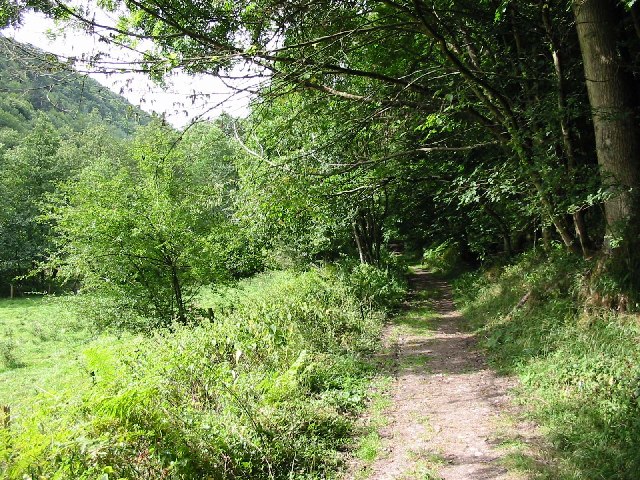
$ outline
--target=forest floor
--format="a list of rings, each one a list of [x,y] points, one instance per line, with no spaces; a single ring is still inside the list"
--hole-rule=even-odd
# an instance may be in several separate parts
[[[384,337],[385,347],[381,362],[391,378],[387,393],[387,404],[381,416],[385,418],[378,429],[379,444],[375,456],[367,462],[359,461],[348,470],[347,478],[377,480],[511,480],[528,478],[526,474],[511,468],[514,452],[511,447],[516,444],[518,453],[534,450],[539,438],[534,424],[520,420],[518,409],[511,400],[509,391],[516,384],[514,379],[498,375],[489,368],[483,354],[477,349],[475,336],[465,330],[465,320],[454,306],[449,285],[423,270],[417,268],[410,278],[411,292],[405,311],[387,326]]]

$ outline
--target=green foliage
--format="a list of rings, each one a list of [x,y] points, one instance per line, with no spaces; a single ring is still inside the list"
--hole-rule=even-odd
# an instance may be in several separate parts
[[[154,123],[141,129],[129,144],[123,145],[121,150],[108,152],[98,156],[56,195],[52,197],[52,219],[58,249],[48,265],[58,268],[62,277],[80,279],[86,291],[98,293],[98,297],[88,297],[91,303],[107,295],[117,309],[104,317],[98,309],[97,317],[102,324],[109,318],[120,318],[116,326],[139,327],[144,316],[147,328],[162,324],[167,325],[175,320],[186,322],[191,297],[196,285],[211,282],[227,275],[225,262],[227,254],[238,247],[224,242],[237,230],[230,221],[229,189],[233,186],[233,147],[220,131],[212,126],[192,130],[181,137],[169,127]],[[121,316],[127,309],[136,313]]]
[[[368,264],[359,263],[352,266],[348,274],[348,282],[354,295],[364,303],[378,309],[392,309],[398,307],[400,303],[406,295],[407,287],[405,279],[402,271],[395,270],[393,266],[389,266],[384,270]]]
[[[162,15],[168,5],[151,0],[145,7],[130,4],[120,20],[122,39],[150,38],[154,43],[146,52],[147,67],[155,78],[176,68],[218,74],[242,61],[269,70],[273,80],[258,93],[244,138],[257,158],[251,170],[259,179],[247,182],[248,215],[256,217],[255,237],[284,239],[285,259],[297,253],[302,260],[328,258],[337,251],[347,251],[355,236],[363,262],[377,263],[384,229],[413,242],[415,247],[451,240],[480,259],[502,252],[507,256],[533,243],[532,231],[553,224],[568,249],[575,249],[577,236],[584,236],[585,251],[592,247],[579,223],[588,215],[589,233],[595,238],[602,237],[602,218],[595,205],[602,199],[589,124],[591,118],[573,16],[567,4],[548,2],[540,6],[497,0],[453,5],[448,1],[396,3],[338,3],[321,1],[301,9],[297,3],[278,0],[225,2],[203,9],[195,2],[169,1],[174,18],[170,21]],[[620,28],[633,22],[629,15],[620,15]],[[569,214],[576,214],[576,227],[566,220]],[[126,2],[108,2],[111,11]],[[623,62],[633,72],[636,60]],[[282,46],[270,41],[278,35]],[[629,49],[639,49],[635,39]],[[215,46],[213,55],[205,45]]]
[[[4,206],[0,214],[0,296],[9,295],[9,283],[13,284],[17,293],[33,290],[51,290],[57,288],[51,272],[41,272],[41,275],[25,278],[36,264],[45,260],[51,245],[51,224],[41,221],[42,205],[60,184],[74,178],[80,169],[98,157],[117,156],[121,138],[131,133],[139,123],[148,123],[149,117],[92,80],[71,72],[43,52],[0,36],[0,79],[4,89],[0,93],[0,195],[4,200]]]
[[[121,96],[114,93],[91,78],[77,73],[71,69],[70,65],[59,62],[55,56],[5,37],[0,37],[0,81],[4,87],[0,95],[0,130],[11,129],[21,132],[27,132],[31,126],[35,112],[45,113],[57,128],[70,128],[75,131],[81,131],[98,118],[107,125],[112,135],[121,138],[131,134],[138,125],[148,123],[152,117],[136,107],[130,104]]]
[[[216,318],[196,326],[178,326],[171,333],[161,331],[151,338],[136,337],[115,343],[109,339],[95,341],[84,350],[86,372],[90,372],[91,384],[54,397],[40,395],[31,398],[33,414],[16,420],[10,429],[0,432],[0,465],[6,478],[38,477],[109,478],[220,478],[291,479],[332,478],[340,463],[340,454],[352,431],[352,416],[364,406],[370,369],[362,354],[376,347],[383,316],[354,297],[346,276],[328,268],[299,273],[275,272],[241,282],[237,288],[226,287],[200,293],[200,308],[213,308]]]
[[[342,3],[320,1],[301,8],[298,3],[279,0],[215,2],[204,8],[196,1],[150,1],[142,5],[119,0],[103,1],[81,13],[90,17],[98,7],[119,14],[117,41],[143,49],[142,68],[159,81],[177,68],[194,73],[227,74],[239,63],[251,63],[273,80],[262,85],[252,106],[252,115],[240,132],[253,157],[241,170],[240,220],[247,239],[266,247],[271,265],[335,259],[339,253],[352,254],[356,246],[363,262],[379,264],[384,241],[408,240],[413,248],[449,241],[457,242],[464,257],[486,259],[502,253],[506,258],[534,244],[542,232],[562,240],[566,248],[587,257],[601,246],[606,224],[598,205],[605,203],[605,213],[613,210],[609,178],[600,178],[591,124],[593,118],[585,85],[574,15],[565,2],[547,2],[538,6],[500,0],[462,3],[454,7],[447,1],[422,2]],[[640,45],[632,33],[620,46],[620,73],[637,71]],[[620,7],[612,19],[598,27],[614,36],[634,24],[631,13]],[[4,122],[11,123],[24,114],[11,97]],[[617,183],[633,167],[633,161],[614,176]],[[51,15],[69,18],[58,10],[35,5]],[[240,270],[250,270],[258,264],[257,255]]]
[[[465,275],[456,284],[456,294],[467,316],[483,338],[495,366],[506,372],[518,374],[522,382],[520,397],[529,406],[535,418],[548,433],[559,459],[556,465],[548,467],[547,477],[562,479],[589,478],[636,479],[640,461],[637,448],[640,421],[639,382],[640,349],[636,341],[640,332],[635,318],[604,311],[585,311],[579,300],[585,274],[590,265],[558,250],[548,258],[532,253],[522,256],[515,264],[496,270]]]
[[[45,250],[49,244],[47,225],[39,223],[37,218],[40,212],[40,204],[46,194],[54,190],[57,183],[67,176],[73,165],[67,164],[57,157],[57,151],[61,142],[60,134],[46,117],[41,115],[35,120],[32,130],[23,137],[20,144],[4,152],[0,166],[0,195],[5,199],[5,206],[0,213],[0,275],[7,278],[0,278],[0,286],[15,276],[27,273],[35,262],[44,258]]]
[[[454,241],[447,241],[432,247],[424,250],[422,260],[424,267],[435,273],[450,275],[460,270],[462,263],[458,244]]]
[[[0,341],[0,357],[2,360],[6,369],[13,369],[21,366],[22,363],[16,353],[16,349],[17,345],[12,331],[5,331],[3,337]]]

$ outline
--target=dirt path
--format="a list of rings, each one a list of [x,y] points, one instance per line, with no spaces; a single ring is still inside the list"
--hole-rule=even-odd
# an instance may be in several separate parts
[[[514,380],[498,376],[488,368],[482,354],[476,351],[474,335],[462,331],[462,316],[455,310],[448,285],[435,279],[425,271],[417,271],[411,278],[412,293],[408,312],[387,328],[386,340],[392,351],[395,378],[391,393],[391,405],[388,410],[389,422],[380,432],[382,440],[382,451],[370,469],[369,480],[423,479],[466,480],[502,480],[522,478],[508,473],[500,461],[506,451],[497,447],[496,424],[501,411],[509,406],[508,391]]]

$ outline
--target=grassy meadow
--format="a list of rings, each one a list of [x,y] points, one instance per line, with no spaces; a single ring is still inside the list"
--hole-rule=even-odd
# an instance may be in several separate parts
[[[0,405],[10,405],[13,414],[19,414],[29,407],[36,395],[53,395],[70,386],[90,382],[90,374],[82,366],[82,350],[94,337],[88,325],[84,323],[73,312],[68,301],[63,298],[43,296],[0,300]]]

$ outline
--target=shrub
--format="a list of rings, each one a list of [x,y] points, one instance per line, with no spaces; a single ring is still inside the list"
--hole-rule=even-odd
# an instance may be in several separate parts
[[[361,301],[375,308],[390,309],[397,307],[404,298],[406,294],[406,284],[403,277],[400,276],[399,272],[389,269],[383,270],[372,265],[359,263],[348,270],[347,284],[348,284],[351,292]]]
[[[422,262],[425,267],[435,273],[446,274],[453,274],[461,268],[462,262],[459,247],[455,242],[449,241],[431,247],[425,250],[423,254]]]
[[[10,369],[18,368],[22,365],[17,350],[18,345],[12,331],[7,331],[0,341],[0,357],[4,364],[5,368]]]
[[[115,346],[105,341],[93,343],[85,352],[87,370],[91,373],[91,384],[53,400],[40,396],[34,403],[34,416],[17,422],[10,431],[0,434],[0,462],[8,478],[159,478],[184,479],[213,478],[292,479],[331,478],[340,462],[339,450],[348,442],[353,414],[363,407],[369,370],[363,353],[376,345],[384,316],[354,296],[356,289],[337,269],[325,268],[299,273],[275,272],[201,295],[200,306],[214,309],[214,320],[190,326],[180,325],[148,337],[137,336]],[[385,274],[371,272],[380,287]],[[390,303],[380,293],[379,304]]]

